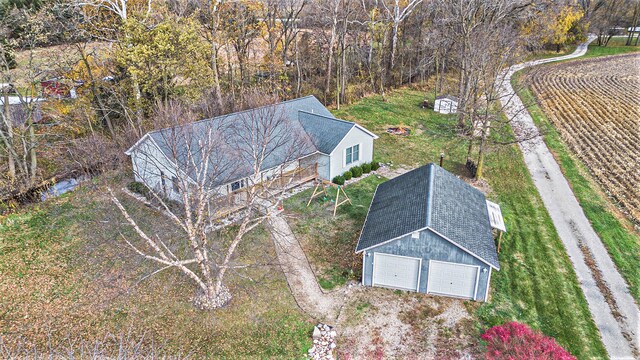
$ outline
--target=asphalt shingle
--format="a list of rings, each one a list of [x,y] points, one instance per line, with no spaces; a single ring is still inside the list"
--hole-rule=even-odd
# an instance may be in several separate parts
[[[167,157],[176,163],[178,167],[193,177],[202,167],[201,143],[206,140],[209,131],[215,132],[221,141],[216,140],[216,153],[211,158],[209,168],[209,186],[216,186],[249,176],[253,173],[253,161],[248,153],[254,142],[260,143],[260,139],[252,139],[251,136],[263,134],[265,128],[272,127],[269,144],[261,170],[273,168],[288,161],[319,151],[328,155],[356,124],[335,118],[328,109],[312,95],[271,105],[229,114],[199,121],[186,125],[153,131],[148,134]],[[282,119],[276,127],[266,119],[280,116]],[[248,131],[254,126],[258,131]]]
[[[371,204],[356,251],[359,251],[407,234],[427,226],[428,196],[429,179],[432,168],[424,166],[383,183],[378,186]]]
[[[330,154],[344,137],[356,124],[338,119],[334,117],[329,117],[305,111],[298,111],[298,118],[303,128],[309,135],[317,150],[325,154]]]
[[[356,250],[361,251],[427,227],[495,267],[499,269],[499,265],[485,198],[481,192],[435,164],[428,164],[379,185],[372,201]]]

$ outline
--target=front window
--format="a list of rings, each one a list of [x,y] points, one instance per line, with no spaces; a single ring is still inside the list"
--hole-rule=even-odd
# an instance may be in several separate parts
[[[353,146],[346,149],[346,157],[345,161],[346,165],[359,161],[359,144]]]
[[[231,191],[234,191],[239,190],[239,189],[244,187],[244,180],[238,180],[240,181],[233,182],[231,185]]]

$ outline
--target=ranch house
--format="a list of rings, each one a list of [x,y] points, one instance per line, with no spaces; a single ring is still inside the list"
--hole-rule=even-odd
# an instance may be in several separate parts
[[[213,128],[220,129],[219,140],[225,144],[218,157],[227,159],[231,166],[227,166],[223,174],[217,172],[211,182],[211,189],[221,196],[241,191],[245,187],[278,177],[304,170],[313,169],[312,178],[329,180],[354,166],[373,161],[373,141],[377,136],[358,124],[336,118],[313,95],[266,106],[204,120],[187,125],[191,127],[190,132],[195,134],[204,133]],[[135,179],[171,199],[181,201],[176,172],[189,173],[194,170],[183,169],[182,161],[175,158],[187,152],[194,154],[190,157],[198,160],[198,145],[188,144],[183,141],[172,143],[167,140],[176,128],[168,128],[147,133],[125,152],[131,158]],[[281,139],[274,138],[273,142],[284,148],[288,146],[296,146],[294,150],[271,149],[266,157],[258,175],[253,169],[241,156],[234,156],[234,153],[243,152],[246,142],[241,141],[256,135],[243,133],[243,129],[233,125],[264,114],[285,118],[278,126],[287,128],[277,131],[298,134],[303,141],[287,144]]]
[[[375,191],[355,253],[362,253],[363,258],[362,283],[366,286],[378,286],[487,302],[492,271],[500,270],[487,201],[481,192],[435,164],[428,164],[379,185]],[[498,221],[502,224],[501,213],[493,214],[500,217]]]

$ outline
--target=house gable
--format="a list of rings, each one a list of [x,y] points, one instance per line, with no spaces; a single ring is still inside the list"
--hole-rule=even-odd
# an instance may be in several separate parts
[[[373,161],[373,141],[375,138],[371,136],[368,132],[364,131],[358,126],[354,125],[347,134],[343,137],[330,154],[331,162],[331,178],[342,174],[346,171],[355,166],[357,166]],[[346,155],[347,149],[351,148],[352,162],[348,164]],[[358,160],[353,160],[353,147],[357,145],[358,152]]]

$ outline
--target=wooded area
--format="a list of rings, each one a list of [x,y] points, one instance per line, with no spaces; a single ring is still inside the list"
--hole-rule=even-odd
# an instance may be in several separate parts
[[[234,1],[172,0],[168,1],[136,0],[6,0],[0,4],[0,87],[3,95],[0,193],[3,199],[19,194],[53,177],[63,177],[75,172],[96,172],[122,163],[122,151],[146,132],[161,126],[153,114],[160,104],[176,101],[188,105],[199,119],[247,108],[243,95],[252,90],[285,100],[313,93],[326,104],[338,107],[372,93],[384,95],[386,90],[409,84],[420,85],[436,94],[453,94],[459,98],[457,127],[461,136],[469,140],[469,159],[478,164],[477,176],[482,177],[482,160],[491,128],[500,141],[500,129],[507,129],[510,120],[500,119],[495,86],[496,76],[508,66],[542,50],[560,51],[563,46],[583,39],[587,31],[598,34],[601,47],[624,28],[638,26],[640,2],[627,0],[576,1],[482,0],[250,0]],[[632,31],[626,44],[638,44]]]

